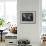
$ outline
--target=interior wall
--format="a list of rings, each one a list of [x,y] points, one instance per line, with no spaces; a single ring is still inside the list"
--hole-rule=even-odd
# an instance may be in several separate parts
[[[17,3],[17,23],[18,29],[17,27],[18,31],[18,39],[26,39],[30,40],[31,43],[39,43],[40,41],[40,37],[41,31],[40,26],[41,28],[41,16],[42,4],[42,0],[18,0]],[[20,15],[21,17],[20,11],[36,11],[36,23],[34,24],[21,24],[20,19]]]

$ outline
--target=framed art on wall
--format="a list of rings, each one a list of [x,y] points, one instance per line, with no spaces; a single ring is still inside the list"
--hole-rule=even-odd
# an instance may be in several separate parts
[[[20,14],[20,22],[23,24],[35,24],[36,22],[36,11],[21,11]]]

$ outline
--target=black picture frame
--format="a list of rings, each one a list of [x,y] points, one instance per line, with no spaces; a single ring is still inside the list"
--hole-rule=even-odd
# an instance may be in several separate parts
[[[20,23],[25,24],[35,24],[36,22],[36,11],[20,11]]]

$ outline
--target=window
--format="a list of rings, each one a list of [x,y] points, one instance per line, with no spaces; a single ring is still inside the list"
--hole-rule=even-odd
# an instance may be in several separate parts
[[[46,0],[42,0],[42,17],[43,21],[45,21],[46,23]]]
[[[0,1],[0,17],[3,17],[5,19],[6,23],[9,22],[13,23],[11,24],[16,24],[17,26],[17,0],[7,0],[3,1]]]
[[[0,17],[4,16],[4,2],[0,2]]]
[[[46,0],[42,0],[42,32],[45,33],[46,33]]]

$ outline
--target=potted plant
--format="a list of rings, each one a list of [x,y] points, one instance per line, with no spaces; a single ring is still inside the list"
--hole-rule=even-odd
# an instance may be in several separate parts
[[[0,18],[0,27],[2,27],[3,26],[5,21],[4,20],[3,18]]]

